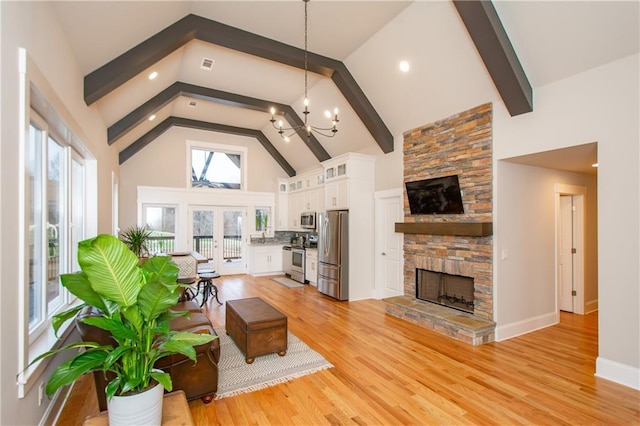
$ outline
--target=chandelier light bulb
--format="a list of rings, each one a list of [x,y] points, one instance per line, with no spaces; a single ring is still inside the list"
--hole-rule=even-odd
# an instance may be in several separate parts
[[[272,116],[275,115],[276,110],[274,109],[276,108],[272,107],[270,108],[270,112]]]
[[[288,136],[284,136],[283,140],[288,143],[289,141],[290,143],[290,138]]]
[[[335,115],[337,116],[339,111],[337,107],[335,108],[334,109],[334,115]]]
[[[278,126],[281,127],[283,126],[283,121],[281,120],[278,121]]]
[[[331,112],[330,114],[329,110],[325,110],[325,117],[330,119],[331,117]]]
[[[305,97],[304,102],[304,106],[308,106],[309,105],[309,101],[308,98]]]

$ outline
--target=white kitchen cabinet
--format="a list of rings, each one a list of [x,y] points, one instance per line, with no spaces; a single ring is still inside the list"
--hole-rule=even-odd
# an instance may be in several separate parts
[[[264,245],[254,244],[249,246],[249,258],[248,267],[250,275],[270,275],[281,274],[283,271],[283,254],[282,245]]]
[[[349,180],[345,178],[338,180],[327,181],[324,186],[324,210],[344,210],[349,209]]]
[[[288,210],[289,214],[288,223],[288,230],[297,231],[302,230],[300,223],[300,214],[303,210],[303,192],[295,192],[289,194],[288,201]]]
[[[288,179],[278,179],[278,190],[276,204],[276,215],[275,230],[280,231],[284,231],[288,230],[289,224],[288,189]]]
[[[318,258],[317,249],[305,249],[305,280],[311,284],[315,286],[317,282],[318,264]]]
[[[303,201],[302,203],[303,211],[310,211],[315,212],[320,211],[320,200],[321,188],[315,188],[302,192],[303,196]]]

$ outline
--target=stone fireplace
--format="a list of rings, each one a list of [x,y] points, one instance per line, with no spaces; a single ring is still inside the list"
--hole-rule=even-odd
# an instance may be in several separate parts
[[[404,222],[396,224],[396,232],[404,232],[404,296],[387,299],[387,313],[402,318],[438,332],[475,345],[493,341],[495,325],[493,321],[492,174],[492,104],[485,104],[448,118],[404,133],[404,182],[458,174],[464,210],[464,214],[411,215],[405,190],[404,205]],[[435,280],[436,290],[427,290],[431,296],[442,288],[442,279],[451,276],[466,277],[464,289],[447,290],[444,295],[434,294],[440,302],[425,301],[417,297],[421,286],[430,287],[422,281]],[[430,271],[425,279],[422,271]]]

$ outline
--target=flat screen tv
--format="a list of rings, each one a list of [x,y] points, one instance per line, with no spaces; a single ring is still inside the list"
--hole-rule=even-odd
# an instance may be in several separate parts
[[[405,183],[411,215],[430,214],[460,214],[464,213],[462,198],[457,175],[440,177],[409,182]]]

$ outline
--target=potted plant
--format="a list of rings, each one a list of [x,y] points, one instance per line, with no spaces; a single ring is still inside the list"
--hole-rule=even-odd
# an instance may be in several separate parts
[[[144,226],[134,226],[127,229],[120,234],[120,238],[130,250],[134,252],[139,259],[148,255],[149,251],[147,244],[148,240],[152,233],[151,231]]]
[[[160,399],[153,408],[156,412],[158,425],[161,419],[162,387],[168,391],[172,391],[172,383],[169,374],[155,368],[154,364],[159,359],[179,352],[195,361],[195,346],[207,343],[216,338],[212,335],[170,331],[169,320],[188,312],[175,312],[171,309],[178,301],[182,285],[177,283],[178,267],[166,256],[156,256],[139,265],[138,257],[121,241],[112,235],[101,235],[81,242],[78,246],[78,262],[81,268],[80,272],[61,275],[62,285],[85,303],[54,316],[53,325],[55,332],[66,321],[74,317],[88,305],[99,309],[100,315],[82,318],[82,322],[109,331],[114,339],[114,345],[101,345],[94,342],[75,342],[57,350],[47,352],[38,357],[34,362],[67,349],[83,349],[70,360],[57,367],[47,383],[46,392],[51,396],[58,388],[72,383],[83,374],[95,371],[112,372],[116,377],[106,385],[106,393],[109,403],[110,424],[114,424],[111,401],[119,397],[142,392],[152,387],[155,381],[161,387],[156,391]],[[123,419],[124,424],[141,424],[139,420]]]

